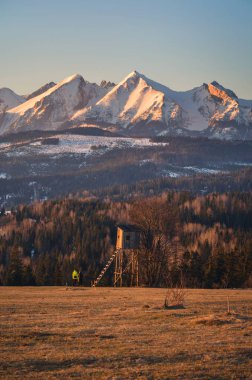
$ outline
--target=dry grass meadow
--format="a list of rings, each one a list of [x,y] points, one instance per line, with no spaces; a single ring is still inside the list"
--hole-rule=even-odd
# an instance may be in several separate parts
[[[252,379],[252,290],[187,290],[185,309],[167,310],[162,309],[166,292],[165,289],[127,288],[79,288],[67,290],[63,287],[0,287],[0,322],[1,332],[0,379],[7,379],[174,379]],[[230,300],[231,314],[227,314],[227,295]]]

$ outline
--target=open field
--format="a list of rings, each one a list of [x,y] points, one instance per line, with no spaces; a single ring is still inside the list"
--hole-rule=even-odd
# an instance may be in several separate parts
[[[185,308],[176,310],[162,310],[166,289],[100,288],[79,288],[67,290],[63,287],[15,287],[9,288],[0,287],[0,324],[1,332],[0,379],[7,379],[140,379],[250,379],[252,372],[252,290],[187,290]],[[227,295],[230,301],[231,314],[227,316]]]

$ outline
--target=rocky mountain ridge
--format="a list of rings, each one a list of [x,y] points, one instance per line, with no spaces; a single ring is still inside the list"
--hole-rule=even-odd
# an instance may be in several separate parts
[[[57,84],[51,82],[35,92],[26,98],[16,96],[15,101],[3,103],[8,106],[0,110],[0,134],[20,131],[39,130],[58,130],[70,127],[93,125],[126,135],[146,137],[151,136],[182,135],[204,136],[231,139],[252,139],[252,101],[239,99],[235,93],[215,81],[208,84],[204,83],[200,86],[187,91],[175,91],[148,78],[134,70],[117,85],[108,81],[102,81],[100,85],[86,81],[82,76],[76,74],[65,79]]]

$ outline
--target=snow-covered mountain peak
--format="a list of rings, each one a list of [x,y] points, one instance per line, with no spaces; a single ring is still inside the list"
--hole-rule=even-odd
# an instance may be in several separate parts
[[[60,82],[59,81],[59,85],[61,85],[61,86],[68,83],[78,80],[84,81],[84,78],[79,74],[74,74],[64,79]]]
[[[31,93],[24,96],[25,99],[28,100],[37,96],[45,92],[49,89],[55,86],[57,84],[54,82],[51,82],[47,83]]]
[[[80,74],[71,75],[57,84],[50,82],[34,92],[29,100],[25,101],[22,97],[14,102],[14,108],[6,109],[6,100],[4,104],[4,111],[0,116],[0,134],[20,130],[45,129],[56,129],[65,128],[75,125],[97,125],[124,133],[142,136],[176,134],[196,134],[219,137],[238,137],[244,133],[248,136],[252,135],[252,101],[239,99],[234,92],[226,88],[216,81],[196,87],[186,91],[175,91],[164,85],[154,81],[135,70],[130,73],[117,85],[103,80],[100,85],[86,81]],[[1,92],[12,91],[8,89],[1,89],[0,94],[0,112],[1,110]],[[7,101],[7,105],[13,103]]]
[[[132,78],[139,78],[141,75],[138,71],[134,70],[128,74],[124,79],[125,80]]]
[[[80,121],[96,120],[96,122],[101,121],[105,123],[126,128],[142,125],[144,123],[150,126],[155,122],[155,127],[162,129],[167,123],[174,122],[177,118],[181,116],[181,107],[165,93],[159,89],[162,85],[156,84],[140,73],[133,71],[128,75],[117,85],[102,98],[93,106],[86,109],[76,115]]]
[[[27,111],[32,108],[35,107],[36,109],[40,107],[39,104],[41,101],[45,102],[45,99],[55,93],[55,94],[59,93],[60,90],[63,96],[72,98],[72,94],[81,83],[85,83],[83,77],[77,74],[74,75],[70,76],[60,82],[43,93],[37,96],[30,99],[24,103],[17,107],[10,110],[9,111],[10,113],[14,113],[22,115]]]
[[[129,85],[137,82],[140,78],[140,76],[138,72],[136,71],[132,71],[117,84],[114,89],[122,87],[122,86],[125,87],[129,86]]]
[[[122,87],[130,89],[135,86],[139,84],[142,87],[146,86],[153,89],[154,90],[161,92],[167,96],[170,97],[171,93],[171,90],[167,87],[161,84],[150,79],[143,74],[139,72],[135,70],[131,72],[114,88],[115,92],[116,90]]]
[[[16,94],[15,92],[8,88],[4,87],[5,88],[0,88],[0,112],[2,112],[6,111],[11,108],[15,107],[24,102],[25,102],[25,98],[21,96]]]
[[[85,81],[82,76],[78,74],[73,75],[68,77],[38,96],[32,98],[20,105],[7,111],[5,116],[1,121],[3,134],[7,130],[14,130],[47,129],[45,130],[53,129],[53,130],[61,128],[69,123],[72,117],[77,111],[86,107],[94,103],[108,91],[95,84],[93,84]]]
[[[150,86],[154,88],[153,84],[156,82],[154,82],[151,84],[152,81],[143,74],[138,72],[139,71],[133,70],[135,71],[130,72],[127,76],[120,81],[116,87],[115,85],[115,89],[124,86],[122,87],[128,88],[130,89],[131,87],[136,85],[140,80],[144,81],[147,86]]]
[[[208,86],[208,87],[210,94],[215,96],[220,99],[225,100],[227,97],[233,99],[238,99],[237,95],[231,90],[224,87],[216,81],[212,81]]]

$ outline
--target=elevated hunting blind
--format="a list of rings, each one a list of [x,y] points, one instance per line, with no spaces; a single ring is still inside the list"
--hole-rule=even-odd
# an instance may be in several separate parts
[[[128,225],[122,224],[117,226],[117,236],[116,249],[125,249],[123,250],[130,249],[137,249],[139,248],[140,240],[140,232],[138,228],[132,225]]]
[[[117,226],[117,231],[116,250],[109,259],[106,265],[101,272],[97,278],[92,284],[94,288],[100,281],[114,260],[115,260],[114,279],[114,286],[123,286],[124,284],[132,286],[138,286],[138,250],[140,246],[140,230],[135,226],[127,224],[121,224]]]

